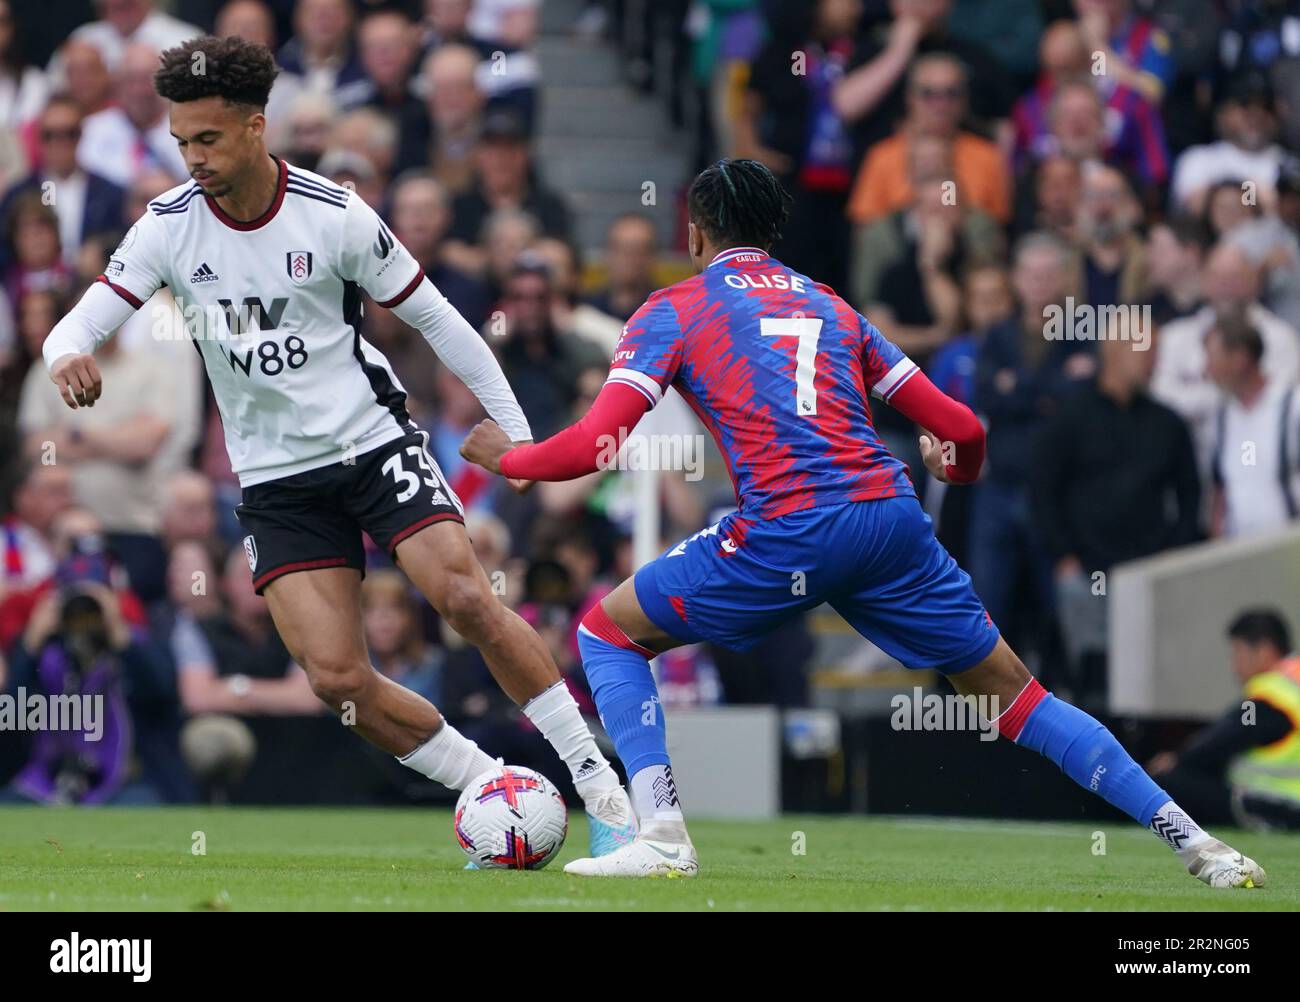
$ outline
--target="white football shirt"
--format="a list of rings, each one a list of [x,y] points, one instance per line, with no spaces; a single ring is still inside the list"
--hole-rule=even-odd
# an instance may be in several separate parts
[[[360,336],[363,291],[419,328],[516,441],[531,438],[527,424],[486,345],[425,279],[421,267],[356,193],[278,159],[279,183],[274,201],[262,216],[246,223],[232,219],[194,182],[182,184],[156,199],[119,245],[100,280],[129,308],[140,308],[162,284],[169,286],[185,319],[186,330],[176,330],[169,317],[159,316],[154,338],[193,337],[213,387],[233,468],[244,487],[344,461],[416,430],[406,410],[406,393],[383,355]],[[65,351],[89,351],[121,321],[92,298],[93,288],[51,335],[44,352],[50,365]],[[435,341],[430,331],[438,327],[447,344]]]

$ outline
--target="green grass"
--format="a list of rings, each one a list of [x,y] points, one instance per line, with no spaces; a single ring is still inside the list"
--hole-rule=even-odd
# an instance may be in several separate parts
[[[564,875],[560,864],[585,853],[586,820],[575,814],[568,842],[557,861],[541,872],[463,871],[447,811],[187,808],[67,810],[9,807],[0,809],[0,910],[400,910],[449,909],[752,910],[1300,910],[1300,836],[1220,833],[1267,868],[1271,885],[1254,891],[1213,891],[1186,876],[1174,856],[1151,835],[1132,826],[1014,823],[935,819],[786,817],[772,822],[693,822],[704,874],[694,880],[585,880]],[[207,855],[191,854],[193,832],[205,834]],[[1093,855],[1094,830],[1106,834],[1106,855]],[[796,831],[805,833],[806,855],[792,854]]]

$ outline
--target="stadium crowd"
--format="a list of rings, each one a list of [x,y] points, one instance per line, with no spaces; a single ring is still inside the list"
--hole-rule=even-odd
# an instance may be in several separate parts
[[[989,425],[989,460],[979,485],[947,490],[924,479],[913,428],[882,403],[873,416],[889,447],[911,464],[943,541],[971,575],[995,622],[1058,690],[1087,702],[1104,688],[1105,606],[1095,582],[1116,564],[1204,538],[1276,531],[1300,514],[1300,9],[1297,0],[672,0],[591,0],[572,27],[595,45],[621,45],[629,85],[663,95],[694,137],[693,165],[727,154],[764,161],[791,191],[794,211],[776,257],[835,288]],[[621,327],[666,274],[685,275],[680,197],[641,208],[641,177],[628,178],[628,212],[611,223],[603,249],[576,246],[573,209],[534,152],[546,84],[536,52],[542,0],[227,0],[96,0],[56,38],[37,5],[0,0],[0,547],[0,687],[103,692],[128,739],[69,748],[59,735],[39,736],[0,763],[12,794],[45,801],[184,800],[234,787],[255,753],[240,720],[324,715],[254,592],[233,508],[239,496],[198,356],[177,332],[180,307],[165,288],[99,352],[106,393],[93,410],[68,411],[46,376],[40,345],[152,199],[188,177],[151,80],[159,51],[205,31],[263,41],[282,67],[267,110],[273,152],[355,190],[377,209],[446,296],[493,346],[539,439],[581,415],[601,385]],[[615,470],[518,496],[456,454],[483,408],[392,313],[367,303],[363,334],[392,361],[439,464],[465,505],[473,544],[500,594],[537,629],[580,694],[575,623],[631,570],[631,478]],[[537,736],[493,683],[480,657],[442,626],[377,550],[363,588],[365,631],[376,668],[433,700],[466,735],[518,762],[538,761]],[[803,623],[791,623],[747,656],[687,647],[658,661],[666,702],[805,702],[813,645]],[[665,542],[702,528],[734,501],[726,484],[662,479]]]

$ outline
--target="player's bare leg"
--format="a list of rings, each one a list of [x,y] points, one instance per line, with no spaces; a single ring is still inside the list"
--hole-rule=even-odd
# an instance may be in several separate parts
[[[1050,758],[1080,785],[1092,790],[1142,823],[1173,848],[1193,876],[1213,887],[1262,887],[1266,874],[1258,864],[1204,831],[1166,795],[1122,748],[1106,728],[1081,710],[1056,700],[1041,687],[1001,637],[991,653],[976,666],[948,677],[958,694],[996,698],[1000,713],[996,721],[1003,735]]]
[[[360,572],[349,568],[329,568],[288,574],[269,583],[264,594],[275,625],[290,654],[305,671],[316,695],[364,737],[414,770],[453,789],[462,789],[475,776],[494,767],[496,762],[444,720],[431,702],[379,674],[368,660],[361,617]]]
[[[691,876],[698,872],[698,858],[687,832],[666,751],[663,717],[648,659],[681,644],[654,624],[639,605],[633,579],[627,579],[585,617],[579,632],[579,645],[598,708],[628,772],[633,801],[642,826],[638,836],[628,845],[600,858],[578,859],[566,865],[565,872],[582,876]]]
[[[631,841],[637,829],[631,802],[596,743],[546,646],[536,632],[494,595],[462,523],[449,521],[432,524],[401,541],[395,551],[396,562],[454,631],[480,650],[496,682],[518,704],[569,767],[575,785],[586,806],[592,833],[591,850],[594,856],[607,853]]]

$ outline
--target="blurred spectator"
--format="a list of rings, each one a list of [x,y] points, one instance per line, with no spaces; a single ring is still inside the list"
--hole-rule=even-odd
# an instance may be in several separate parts
[[[95,514],[75,504],[65,506],[60,504],[58,513],[54,515],[47,536],[57,566],[68,560],[82,547],[79,541],[92,540],[94,548],[103,549],[103,527]],[[56,587],[55,577],[50,576],[27,588],[12,587],[8,593],[0,596],[0,651],[6,650],[22,633],[37,603]],[[115,554],[108,550],[109,582],[116,594],[124,616],[133,625],[143,626],[147,623],[144,606],[132,590]]]
[[[978,263],[966,270],[962,291],[967,332],[951,339],[933,355],[927,369],[928,376],[939,389],[951,397],[968,405],[972,405],[976,368],[980,350],[988,331],[1010,319],[1015,311],[1015,301],[1007,271],[1000,264]],[[970,522],[971,502],[977,487],[952,491],[932,479],[926,484],[925,507],[934,516],[936,536],[962,568],[969,568]]]
[[[11,180],[21,174],[26,166],[22,148],[18,140],[20,127],[37,116],[45,102],[48,91],[47,79],[38,67],[30,65],[9,0],[0,0],[0,191]]]
[[[838,288],[844,282],[848,243],[844,212],[858,151],[850,131],[835,107],[832,93],[852,60],[861,8],[860,0],[816,0],[808,4],[784,6],[782,19],[772,26],[772,37],[755,62],[741,114],[734,122],[737,155],[764,161],[794,195],[789,221],[773,254],[796,271]],[[792,59],[802,59],[804,63],[792,65]]]
[[[515,114],[505,111],[494,111],[486,117],[475,152],[477,185],[455,199],[453,205],[453,223],[448,241],[472,246],[483,231],[484,223],[493,212],[504,208],[524,210],[536,218],[544,234],[568,239],[571,227],[569,210],[564,200],[541,183],[530,153],[528,136],[523,124]]]
[[[1265,306],[1278,315],[1300,322],[1300,244],[1295,233],[1276,215],[1255,212],[1252,216],[1242,221],[1226,234],[1225,243],[1242,248],[1261,277],[1261,299]]]
[[[1085,46],[1091,55],[1093,78],[1112,124],[1108,131],[1108,146],[1112,152],[1111,162],[1129,171],[1146,184],[1163,184],[1169,173],[1164,127],[1158,112],[1177,71],[1169,37],[1156,23],[1134,8],[1130,0],[1074,0]]]
[[[110,72],[115,70],[131,46],[139,44],[156,54],[203,33],[201,29],[157,10],[151,0],[96,0],[95,5],[103,19],[82,25],[72,32],[68,41],[90,43],[101,53],[104,63]],[[50,69],[58,71],[61,62],[57,54]]]
[[[860,47],[854,58],[855,68],[837,85],[834,95],[835,109],[845,122],[862,122],[862,143],[874,143],[893,132],[904,115],[904,77],[929,54],[946,53],[960,62],[964,78],[971,83],[970,104],[973,125],[989,138],[998,138],[1010,149],[1010,117],[1014,96],[1007,71],[983,45],[956,37],[948,29],[952,0],[890,0],[889,7],[894,17]]]
[[[571,332],[599,347],[607,358],[612,358],[625,322],[590,303],[581,301],[581,273],[575,250],[570,243],[556,238],[543,238],[533,242],[528,249],[544,261],[552,277],[555,294],[552,301],[553,324],[557,329]]]
[[[1273,91],[1265,78],[1250,74],[1233,82],[1217,113],[1218,130],[1221,137],[1217,142],[1188,149],[1179,157],[1174,170],[1171,198],[1176,209],[1197,213],[1204,209],[1210,189],[1219,182],[1236,181],[1242,197],[1268,207],[1273,204],[1283,149],[1276,143],[1277,123],[1273,108]]]
[[[1092,162],[1104,160],[1106,152],[1105,107],[1094,89],[1087,81],[1073,81],[1062,84],[1054,94],[1048,108],[1048,134],[1042,141],[1049,153],[1058,153],[1085,167]]]
[[[1157,224],[1149,231],[1146,254],[1148,287],[1147,293],[1152,309],[1152,318],[1157,327],[1190,316],[1200,309],[1204,301],[1201,279],[1204,258],[1209,245],[1208,232],[1201,222],[1191,217],[1179,216]]]
[[[16,343],[0,349],[0,426],[12,426],[15,422],[22,385],[34,360],[41,358],[41,348],[47,336],[64,312],[66,299],[58,289],[26,293],[19,302],[15,322]],[[7,322],[7,298],[0,290],[0,327]]]
[[[453,196],[468,192],[474,182],[474,154],[486,98],[475,80],[480,57],[475,50],[463,44],[447,44],[432,51],[421,67],[421,81],[426,97],[427,115],[407,120],[401,132],[395,167],[399,172],[415,167],[428,167]]]
[[[1160,3],[1147,3],[1146,9],[1152,19],[1168,36],[1175,71],[1159,109],[1169,151],[1175,155],[1190,146],[1208,141],[1212,131],[1213,84],[1222,28],[1222,5],[1215,0],[1166,0]]]
[[[133,676],[142,681],[159,680],[166,674],[156,650],[124,621],[112,591],[96,580],[70,580],[41,599],[10,657],[10,686],[26,691],[28,697],[76,697],[82,706],[80,726],[38,730],[33,733],[29,758],[9,788],[20,797],[44,804],[100,804],[113,801],[128,786],[133,728],[125,694]],[[159,799],[153,790],[139,789],[127,798],[140,803]]]
[[[330,148],[326,150],[316,168],[318,172],[329,176],[333,169],[326,156],[334,152],[345,152],[362,159],[370,166],[370,174],[362,179],[380,204],[396,160],[398,133],[392,120],[373,108],[361,107],[342,115],[334,122],[330,135]]]
[[[272,622],[265,600],[253,591],[251,572],[242,545],[229,550],[220,578],[222,612],[198,621],[204,639],[210,648],[211,658],[206,664],[192,659],[178,683],[184,709],[190,714],[218,712],[240,715],[314,715],[324,712],[324,705],[316,698],[302,669],[293,663]]]
[[[52,535],[55,519],[73,504],[72,483],[66,468],[24,460],[8,506],[9,513],[0,521],[0,534],[3,538],[3,567],[0,575],[0,598],[12,589],[31,589],[49,579],[55,569]]]
[[[425,641],[421,633],[417,607],[405,577],[395,570],[380,570],[369,573],[362,583],[361,598],[365,638],[371,663],[380,674],[437,705],[442,703],[441,687],[443,660],[442,652]]]
[[[607,370],[608,360],[596,346],[573,334],[554,329],[551,304],[554,291],[549,271],[540,259],[530,256],[517,263],[505,285],[503,302],[506,336],[494,344],[504,370],[537,439],[545,438],[567,424],[578,373],[589,366]]]
[[[1085,171],[1079,207],[1077,231],[1083,258],[1083,293],[1081,301],[1096,307],[1136,302],[1146,286],[1146,265],[1144,245],[1136,230],[1141,217],[1141,207],[1123,175],[1116,169],[1095,165]]]
[[[1087,51],[1101,56],[1104,69],[1101,75],[1105,89],[1111,91],[1110,106],[1115,107],[1134,100],[1142,100],[1159,107],[1175,71],[1169,37],[1148,18],[1135,10],[1131,0],[1073,0]]]
[[[1243,181],[1227,180],[1212,185],[1206,192],[1202,220],[1209,233],[1211,240],[1215,242],[1240,225],[1261,215],[1261,210],[1257,203],[1247,200]]]
[[[989,432],[986,466],[972,505],[970,572],[977,590],[995,624],[1010,636],[1022,637],[1027,619],[1026,603],[1050,601],[1051,577],[1048,553],[1031,516],[1028,490],[1035,464],[1035,449],[1044,423],[1059,407],[1074,383],[1091,376],[1096,368],[1090,342],[1047,339],[1045,327],[1049,310],[1062,307],[1071,291],[1076,268],[1070,249],[1050,234],[1033,234],[1022,239],[1015,249],[1012,281],[1017,300],[1017,315],[989,331],[978,355],[973,408],[986,419]],[[1038,637],[1031,645],[1041,656],[1048,642],[1041,632],[1050,622],[1050,608],[1037,610]]]
[[[468,26],[473,35],[515,48],[529,48],[535,40],[539,26],[539,15],[542,4],[541,0],[476,0],[471,9]]]
[[[293,21],[294,35],[276,52],[276,61],[283,71],[300,77],[305,90],[329,97],[343,107],[351,103],[368,88],[365,73],[352,44],[354,10],[349,0],[296,0]]]
[[[1001,258],[1002,238],[996,222],[981,209],[966,206],[952,181],[953,171],[949,143],[936,137],[919,137],[910,144],[908,189],[913,192],[913,203],[857,230],[850,288],[855,301],[861,303],[884,334],[920,362],[957,332],[961,313],[960,273],[969,265]]]
[[[135,588],[147,602],[163,593],[164,557],[159,537],[161,488],[175,458],[165,447],[176,428],[193,424],[179,412],[174,376],[165,357],[150,353],[126,351],[115,337],[101,345],[95,357],[106,384],[116,388],[91,408],[68,409],[53,385],[42,361],[34,362],[22,390],[18,420],[31,456],[69,464],[78,501],[93,510],[103,522],[115,552],[123,560]]]
[[[1059,153],[1039,161],[1030,173],[1021,177],[1017,186],[1016,218],[1011,231],[1016,235],[1022,236],[1035,231],[1049,232],[1070,244],[1075,240],[1078,194],[1082,187],[1083,170],[1080,163]]]
[[[32,293],[46,292],[67,293],[70,282],[70,269],[62,258],[58,216],[53,208],[45,204],[40,194],[29,189],[16,197],[9,211],[6,228],[9,264],[4,272],[4,288],[9,300],[22,306],[23,298]]]
[[[482,273],[489,287],[494,304],[503,294],[506,283],[520,256],[541,237],[541,228],[533,214],[518,209],[502,208],[493,212],[484,223],[478,246],[450,241],[444,248],[448,260],[460,267]],[[494,322],[502,315],[497,310],[492,317]]]
[[[1147,764],[1147,769],[1180,804],[1213,823],[1265,829],[1300,829],[1300,786],[1295,767],[1300,756],[1297,730],[1300,717],[1300,659],[1293,651],[1287,621],[1273,608],[1249,608],[1238,613],[1227,628],[1231,669],[1242,686],[1242,701],[1235,703],[1216,721],[1199,732],[1179,752],[1162,752]]]
[[[447,263],[443,258],[443,245],[452,220],[447,191],[429,170],[412,169],[398,176],[391,187],[392,209],[390,219],[395,235],[421,265],[429,279],[471,325],[479,330],[485,324],[491,304],[488,287],[479,279]]]
[[[264,45],[274,53],[277,49],[275,17],[269,6],[262,0],[230,0],[220,7],[212,34],[221,37],[237,37]],[[281,72],[274,80],[266,108],[267,127],[271,149],[280,149],[290,109],[303,86],[302,78],[293,73]]]
[[[1184,422],[1175,412],[1152,399],[1147,391],[1154,359],[1151,343],[1132,340],[1133,311],[1113,316],[1100,344],[1098,375],[1065,400],[1046,426],[1037,447],[1032,489],[1036,522],[1054,569],[1058,615],[1073,676],[1070,687],[1076,701],[1104,706],[1107,606],[1096,574],[1106,574],[1115,565],[1196,541],[1198,535],[1200,488],[1191,438]]]
[[[293,164],[307,170],[315,171],[323,154],[328,146],[337,111],[332,99],[326,95],[310,92],[300,92],[291,99],[287,122],[281,134],[279,151]]]
[[[369,206],[382,205],[386,196],[385,179],[379,175],[370,159],[353,150],[336,147],[325,151],[316,167],[316,172],[337,184],[355,191]]]
[[[423,32],[422,43],[425,51],[433,51],[445,46],[466,45],[479,49],[485,58],[490,54],[491,44],[488,40],[477,38],[470,33],[470,14],[474,6],[474,0],[423,0],[424,18],[420,26]]]
[[[67,95],[55,95],[40,112],[39,137],[40,160],[38,168],[14,184],[0,201],[0,220],[7,219],[15,200],[23,193],[33,191],[41,193],[58,217],[60,241],[65,263],[72,264],[82,242],[93,234],[119,230],[122,225],[124,192],[122,188],[98,174],[83,170],[77,163],[77,151],[82,129],[82,115],[76,103]],[[9,263],[0,255],[0,265]]]
[[[62,63],[67,92],[77,104],[85,117],[108,108],[113,96],[113,84],[111,75],[102,53],[98,48],[88,42],[71,39],[59,51],[58,58]]]
[[[345,108],[363,105],[374,107],[392,116],[400,129],[406,127],[407,116],[413,116],[417,121],[427,114],[423,104],[411,85],[419,50],[416,27],[403,11],[396,9],[380,9],[366,14],[357,29],[358,53],[365,75],[361,86],[351,90],[341,102]]]
[[[989,330],[1009,320],[1015,312],[1015,301],[1008,274],[1002,266],[991,263],[976,264],[966,271],[963,284],[964,315],[968,326],[967,333],[952,339],[935,354],[928,369],[928,375],[938,388],[958,401],[970,404],[973,398],[976,359],[984,337]]]
[[[613,220],[607,232],[605,255],[608,284],[588,297],[587,302],[602,312],[623,322],[628,321],[656,288],[655,273],[659,243],[657,226],[651,218],[639,212],[625,214]]]
[[[1259,274],[1244,251],[1229,244],[1220,244],[1207,255],[1200,284],[1207,304],[1197,313],[1166,325],[1157,340],[1156,366],[1152,382],[1152,395],[1179,413],[1189,423],[1203,476],[1209,472],[1209,455],[1213,439],[1212,421],[1221,401],[1220,392],[1207,372],[1206,335],[1220,320],[1245,319],[1263,340],[1262,370],[1267,380],[1285,388],[1300,379],[1300,332],[1259,304]]]
[[[83,170],[97,173],[122,188],[129,187],[136,175],[146,169],[160,169],[173,177],[175,184],[188,179],[189,174],[171,132],[166,104],[153,87],[153,76],[158,67],[158,50],[143,44],[131,44],[124,51],[113,77],[116,103],[85,118],[82,124],[82,135],[77,150],[77,159]]]
[[[909,72],[907,93],[908,115],[899,132],[871,147],[856,180],[847,211],[854,222],[863,225],[911,203],[915,196],[908,178],[909,146],[921,137],[937,137],[951,142],[952,178],[965,205],[985,211],[1003,224],[1010,219],[1010,183],[997,145],[961,128],[966,106],[967,80],[961,63],[952,56],[937,54],[920,58]]]
[[[1049,125],[1049,112],[1063,84],[1087,81],[1090,69],[1089,55],[1078,22],[1063,20],[1054,22],[1043,32],[1039,45],[1040,76],[1033,89],[1019,98],[1013,108],[1012,119],[1014,131],[1014,165],[1018,174],[1036,161],[1057,152],[1057,144],[1053,142]]]
[[[216,531],[215,496],[211,482],[201,474],[191,470],[183,470],[173,475],[166,481],[161,512],[161,536],[165,546],[169,552],[182,542],[208,543],[214,540]]]
[[[1261,368],[1265,347],[1259,332],[1245,318],[1222,316],[1205,337],[1206,371],[1225,396],[1216,413],[1211,467],[1215,489],[1210,525],[1213,535],[1238,536],[1275,532],[1300,517],[1300,393],[1293,382],[1289,385],[1267,380]]]
[[[859,227],[855,291],[881,332],[920,364],[957,333],[962,307],[958,275],[975,260],[992,260],[1002,248],[996,223],[978,209],[964,210],[957,192],[953,190],[952,169],[944,141],[927,137],[912,144],[910,188],[915,192],[915,204],[906,211],[896,212],[869,226]]]

